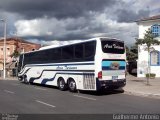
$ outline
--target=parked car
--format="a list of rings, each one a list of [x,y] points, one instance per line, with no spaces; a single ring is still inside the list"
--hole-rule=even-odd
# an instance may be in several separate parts
[[[137,74],[137,61],[129,61],[128,64],[128,72],[131,74]]]

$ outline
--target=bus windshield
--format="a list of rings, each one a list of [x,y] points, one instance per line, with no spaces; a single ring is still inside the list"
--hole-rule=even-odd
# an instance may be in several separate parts
[[[114,40],[114,39],[109,40],[107,39],[108,40],[102,39],[101,42],[102,47],[102,51],[105,53],[120,54],[124,54],[125,50],[124,46],[124,42]]]

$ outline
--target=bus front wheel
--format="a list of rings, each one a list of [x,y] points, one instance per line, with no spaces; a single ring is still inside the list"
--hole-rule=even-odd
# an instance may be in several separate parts
[[[28,79],[27,81],[27,76],[25,75],[23,76],[24,82],[25,84],[29,84]]]
[[[58,81],[58,85],[57,85],[60,90],[62,91],[66,90],[67,87],[63,78],[59,78]]]

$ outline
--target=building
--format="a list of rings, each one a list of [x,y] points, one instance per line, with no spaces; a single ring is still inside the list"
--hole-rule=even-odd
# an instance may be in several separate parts
[[[40,44],[32,43],[19,38],[7,38],[6,41],[6,69],[8,70],[12,69],[12,66],[14,66],[12,61],[14,61],[13,53],[16,51],[18,51],[18,53],[27,52],[39,49],[41,46]],[[4,57],[3,58],[4,54],[3,56],[4,52],[3,54],[4,50],[4,39],[1,39],[0,42],[0,71],[4,70],[3,69],[3,65]]]
[[[146,49],[146,45],[139,45],[138,48],[138,53],[137,70],[137,76],[140,77],[145,77],[145,74],[148,73],[148,64],[150,64],[150,73],[155,73],[156,75],[156,77],[160,77],[160,45],[152,45],[151,48],[150,57],[148,57],[148,53]],[[147,18],[142,19],[137,21],[138,27],[139,25],[139,39],[143,39],[144,37],[144,35],[149,28],[152,32],[155,38],[155,39],[160,40],[160,15],[156,15],[158,16],[154,16]]]

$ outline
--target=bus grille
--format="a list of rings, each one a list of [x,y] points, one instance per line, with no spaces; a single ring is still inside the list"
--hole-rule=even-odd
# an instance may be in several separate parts
[[[94,74],[85,74],[83,75],[83,79],[84,81],[83,80],[84,89],[95,89],[95,85]]]

